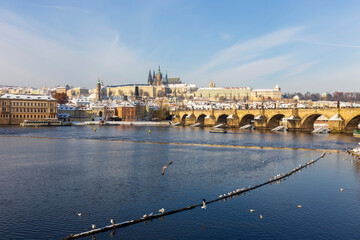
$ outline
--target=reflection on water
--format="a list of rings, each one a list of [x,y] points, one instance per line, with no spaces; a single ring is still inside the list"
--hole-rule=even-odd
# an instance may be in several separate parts
[[[295,167],[319,156],[320,152],[312,151],[212,148],[207,147],[96,141],[87,140],[92,139],[221,144],[338,149],[354,146],[355,140],[348,136],[330,135],[254,133],[236,131],[232,134],[210,134],[207,130],[187,128],[151,128],[152,135],[148,135],[148,127],[97,127],[96,134],[91,127],[47,128],[28,128],[8,127],[0,128],[0,167],[0,239],[60,239],[70,234],[89,230],[92,223],[99,227],[110,224],[110,218],[118,222],[135,219],[164,207],[166,211],[201,203],[202,199],[215,199],[220,195],[239,188],[260,183],[279,173],[286,172]],[[206,210],[196,209],[114,231],[97,235],[95,239],[137,239],[141,238],[156,239],[227,239],[236,236],[247,239],[304,239],[354,239],[360,234],[357,223],[360,219],[359,184],[359,165],[344,153],[331,153],[312,166],[277,184],[266,186],[241,196],[209,205]],[[59,139],[11,138],[3,135],[53,137]],[[161,175],[162,166],[170,161],[174,163],[166,169],[166,175]],[[249,209],[255,209],[255,213],[250,213]],[[298,203],[302,205],[301,209],[297,208]],[[82,212],[81,218],[76,214]],[[340,192],[341,187],[346,191]]]

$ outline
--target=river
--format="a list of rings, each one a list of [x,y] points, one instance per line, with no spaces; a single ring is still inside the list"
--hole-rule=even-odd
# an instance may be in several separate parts
[[[92,224],[102,227],[110,224],[110,219],[120,222],[140,218],[145,214],[156,213],[161,207],[168,211],[200,203],[203,199],[212,200],[229,191],[261,183],[280,173],[286,172],[301,164],[320,156],[323,149],[329,150],[326,156],[313,165],[277,184],[268,185],[234,198],[209,204],[206,210],[198,208],[108,232],[97,234],[94,239],[308,239],[356,239],[360,234],[360,193],[359,182],[360,164],[342,150],[356,146],[358,139],[345,135],[320,135],[292,133],[246,132],[233,129],[227,134],[211,134],[207,128],[175,127],[96,126],[96,133],[93,126],[37,128],[0,127],[0,239],[62,239],[70,234],[90,230]],[[174,162],[166,170],[165,174],[161,175],[162,166],[170,161]]]

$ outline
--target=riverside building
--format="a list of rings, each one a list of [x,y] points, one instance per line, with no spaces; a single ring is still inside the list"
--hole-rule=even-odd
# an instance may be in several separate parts
[[[0,125],[18,125],[26,120],[36,120],[48,118],[53,119],[57,119],[57,104],[56,100],[50,96],[43,96],[21,95],[6,94],[0,97]]]

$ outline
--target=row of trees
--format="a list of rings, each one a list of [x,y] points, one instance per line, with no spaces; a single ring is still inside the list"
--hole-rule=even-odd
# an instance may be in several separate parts
[[[320,100],[337,101],[345,101],[349,102],[354,101],[360,101],[360,92],[335,92],[332,94],[328,94],[330,93],[320,95],[319,93],[313,93],[307,92],[303,94],[299,92],[294,92],[296,93],[286,93],[282,96],[285,98],[289,98],[288,99],[298,96],[300,100],[309,100],[316,101]]]

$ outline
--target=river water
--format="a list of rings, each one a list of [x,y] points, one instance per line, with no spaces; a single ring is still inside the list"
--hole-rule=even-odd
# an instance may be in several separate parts
[[[70,234],[90,230],[92,224],[102,227],[110,224],[109,220],[113,218],[117,222],[141,218],[144,214],[157,213],[160,208],[169,211],[201,203],[203,198],[211,200],[236,189],[259,184],[280,173],[287,172],[297,166],[320,156],[323,151],[306,149],[329,149],[327,155],[315,164],[277,184],[268,185],[234,198],[209,204],[206,210],[198,208],[108,232],[84,239],[299,239],[358,239],[360,235],[360,193],[359,182],[360,165],[341,150],[357,146],[358,139],[344,135],[322,135],[260,132],[245,132],[234,130],[227,134],[211,134],[208,129],[184,127],[151,127],[97,126],[97,132],[90,126],[75,127],[30,128],[10,127],[0,127],[0,239],[62,239]],[[162,166],[170,161],[174,162],[166,170],[165,175],[161,175]],[[235,148],[231,146],[254,146],[267,148]],[[76,213],[82,213],[81,218]]]

